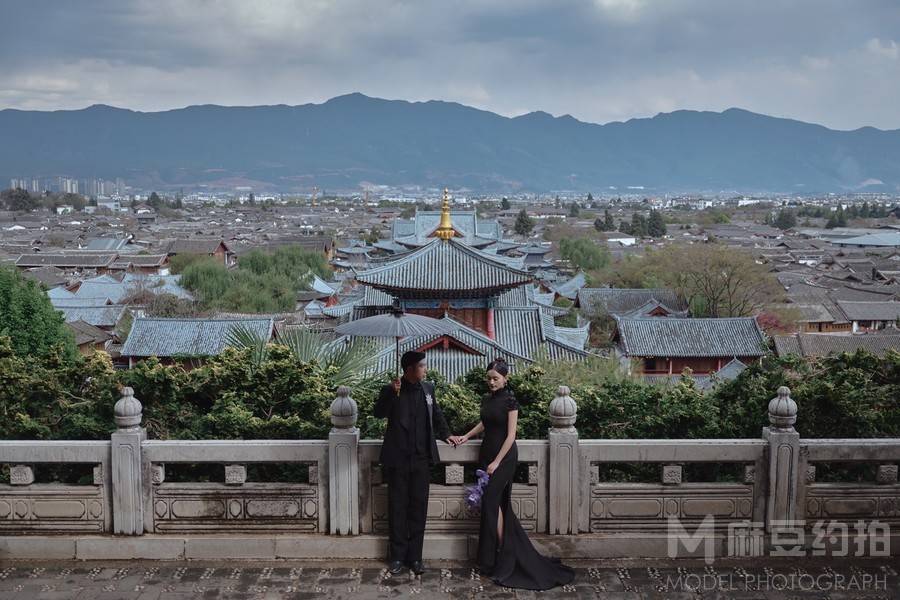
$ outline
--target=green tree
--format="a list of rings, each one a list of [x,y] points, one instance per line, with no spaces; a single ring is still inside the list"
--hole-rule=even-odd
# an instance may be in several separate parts
[[[574,218],[578,218],[580,214],[580,208],[579,204],[574,200],[569,207],[569,211],[568,216]]]
[[[373,226],[369,231],[363,238],[368,244],[374,244],[381,239],[381,232],[379,226]]]
[[[6,210],[15,211],[34,211],[40,204],[39,200],[24,189],[17,188],[15,189],[10,189],[0,192],[0,203],[4,206]]]
[[[55,310],[46,294],[36,282],[25,278],[16,270],[0,266],[0,336],[9,336],[13,350],[20,355],[46,357],[56,348],[60,348],[65,352],[73,352],[74,348],[72,336],[64,323],[64,319],[61,313]]]
[[[514,232],[525,237],[530,234],[534,227],[534,221],[529,217],[525,208],[522,208],[518,214],[514,226]]]
[[[774,221],[774,226],[782,230],[790,229],[796,226],[797,220],[794,211],[787,209],[781,209]]]
[[[784,298],[784,289],[769,270],[768,266],[757,264],[752,255],[742,251],[709,244],[675,245],[667,247],[665,252],[653,253],[651,261],[645,258],[643,266],[660,274],[667,286],[672,288],[688,301],[693,317],[740,317],[758,314],[765,306]]]
[[[509,210],[511,205],[510,206],[510,202],[507,197],[504,196],[501,201],[501,209],[504,210]]]
[[[560,252],[562,257],[568,260],[582,270],[596,270],[605,267],[609,262],[609,254],[606,248],[600,246],[587,239],[581,238],[568,238],[560,240]]]
[[[638,237],[647,237],[648,234],[647,220],[642,213],[634,212],[632,215],[631,225],[630,229],[631,229],[630,233]]]
[[[330,275],[330,270],[322,254],[295,246],[285,246],[270,254],[256,249],[241,258],[236,269],[229,269],[217,260],[207,257],[197,258],[176,266],[183,269],[181,284],[193,293],[204,310],[223,310],[260,313],[293,311],[296,306],[297,292],[306,289],[313,273],[327,279]]]
[[[647,232],[650,237],[658,238],[666,235],[667,231],[666,224],[660,211],[656,210],[651,210],[649,218],[647,222]]]
[[[250,191],[248,198],[248,204],[252,206],[256,205],[255,195],[251,192]]]
[[[163,205],[164,203],[158,194],[155,191],[150,194],[147,204],[153,208],[153,209],[158,211]]]

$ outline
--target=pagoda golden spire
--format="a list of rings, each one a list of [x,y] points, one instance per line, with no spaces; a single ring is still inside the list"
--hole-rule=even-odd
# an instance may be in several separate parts
[[[447,188],[444,188],[440,222],[438,229],[436,231],[436,236],[445,241],[451,239],[455,234],[451,222],[449,200],[449,193]]]

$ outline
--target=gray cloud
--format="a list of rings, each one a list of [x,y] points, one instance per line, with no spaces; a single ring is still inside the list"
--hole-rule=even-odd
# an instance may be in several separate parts
[[[142,110],[159,110],[199,103],[236,104],[303,104],[354,91],[387,98],[452,100],[512,116],[537,109],[599,123],[681,109],[722,110],[731,106],[848,129],[866,125],[900,129],[900,3],[893,0],[813,0],[736,2],[717,0],[353,0],[258,1],[222,0],[83,0],[67,2],[0,0],[4,35],[0,37],[0,107],[44,109],[79,108],[96,102]]]

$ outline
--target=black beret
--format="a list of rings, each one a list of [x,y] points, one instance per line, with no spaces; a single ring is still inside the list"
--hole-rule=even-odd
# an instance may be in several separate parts
[[[425,353],[417,351],[407,351],[402,355],[401,360],[401,367],[405,370],[409,366],[413,365],[424,359],[427,355]]]

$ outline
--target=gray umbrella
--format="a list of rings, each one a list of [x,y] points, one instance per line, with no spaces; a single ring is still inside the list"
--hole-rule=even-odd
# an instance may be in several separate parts
[[[336,327],[334,331],[339,334],[344,335],[374,337],[394,337],[396,342],[395,355],[395,369],[399,375],[399,343],[401,338],[408,337],[418,337],[432,335],[443,335],[458,329],[458,325],[448,320],[437,319],[421,315],[405,313],[396,301],[391,312],[348,322]]]

